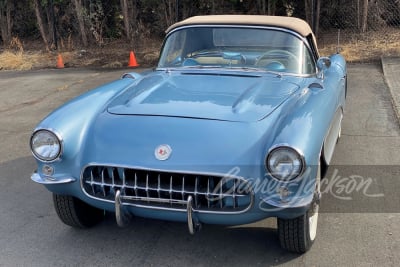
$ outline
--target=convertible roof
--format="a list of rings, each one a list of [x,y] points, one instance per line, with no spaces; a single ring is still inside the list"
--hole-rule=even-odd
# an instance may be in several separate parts
[[[215,24],[220,25],[246,25],[265,26],[269,26],[283,28],[295,31],[296,32],[305,37],[311,34],[314,36],[310,27],[308,23],[301,19],[292,17],[276,16],[252,15],[210,15],[206,16],[195,16],[176,23],[172,25],[167,29],[166,33],[167,33],[178,27],[182,26],[193,25],[211,25]]]

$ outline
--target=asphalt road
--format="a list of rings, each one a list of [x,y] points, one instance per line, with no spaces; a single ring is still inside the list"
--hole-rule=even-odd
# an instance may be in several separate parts
[[[72,70],[48,70],[17,73],[13,72],[0,72],[0,266],[224,266],[397,266],[400,262],[400,200],[398,195],[400,171],[400,127],[392,107],[391,98],[379,65],[349,65],[348,98],[342,130],[342,137],[337,146],[334,157],[335,166],[329,171],[324,189],[317,239],[311,250],[303,255],[288,253],[280,248],[274,219],[269,219],[253,224],[236,227],[228,227],[205,225],[202,231],[194,236],[189,235],[185,224],[175,223],[137,218],[129,228],[119,229],[111,215],[100,225],[88,230],[73,229],[62,224],[53,209],[51,194],[43,187],[30,181],[30,175],[36,165],[29,151],[28,142],[33,127],[49,112],[69,99],[89,89],[108,81],[119,78],[124,71]]]

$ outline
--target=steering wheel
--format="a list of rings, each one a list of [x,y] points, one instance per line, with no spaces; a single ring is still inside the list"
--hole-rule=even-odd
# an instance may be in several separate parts
[[[263,64],[261,64],[263,60],[269,59],[271,61],[268,63],[275,63],[281,64],[286,70],[290,67],[297,66],[299,65],[299,61],[297,57],[292,53],[286,50],[276,49],[267,52],[262,55],[256,59],[256,61],[255,65],[258,66],[263,66]],[[284,62],[288,62],[285,66]]]

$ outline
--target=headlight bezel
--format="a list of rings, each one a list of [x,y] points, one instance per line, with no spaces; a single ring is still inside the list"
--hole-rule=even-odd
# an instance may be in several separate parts
[[[40,128],[34,130],[30,138],[30,149],[33,156],[38,160],[42,162],[49,163],[51,163],[60,160],[61,157],[63,153],[63,139],[62,139],[60,134],[55,131],[56,130],[45,128]],[[53,153],[52,157],[47,157],[40,154],[37,150],[38,149],[34,149],[34,139],[41,133],[45,133],[50,135],[58,146],[58,150],[57,153]]]
[[[275,179],[279,181],[290,182],[295,180],[302,176],[306,169],[306,163],[305,159],[304,154],[294,147],[287,144],[280,144],[272,147],[271,147],[266,155],[264,163],[266,169],[269,175]],[[281,152],[288,152],[297,159],[301,166],[295,173],[291,173],[287,176],[284,177],[279,175],[279,173],[273,170],[271,166],[270,161],[275,154]]]

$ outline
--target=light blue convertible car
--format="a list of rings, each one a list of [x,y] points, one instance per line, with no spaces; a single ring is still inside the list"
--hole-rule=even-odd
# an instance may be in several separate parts
[[[75,227],[90,227],[102,220],[105,211],[114,213],[118,226],[126,226],[134,216],[183,222],[187,222],[190,233],[197,232],[202,224],[236,225],[250,223],[269,217],[277,217],[278,235],[283,248],[300,253],[307,251],[315,240],[320,199],[320,181],[329,166],[335,146],[340,135],[346,95],[347,79],[345,59],[338,54],[320,58],[313,33],[307,23],[297,18],[265,16],[222,15],[193,17],[172,25],[167,31],[157,67],[152,71],[126,73],[120,79],[97,88],[70,101],[47,116],[34,130],[30,140],[30,147],[39,167],[30,178],[53,192],[55,210],[65,224]]]

